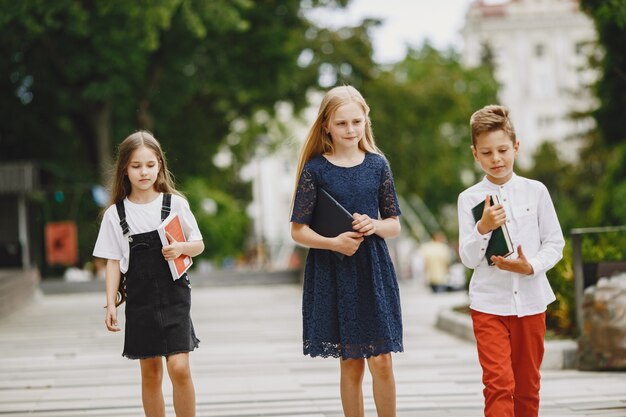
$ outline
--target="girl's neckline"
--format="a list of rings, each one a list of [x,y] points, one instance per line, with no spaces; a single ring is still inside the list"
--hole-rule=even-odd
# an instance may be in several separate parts
[[[340,168],[354,168],[359,166],[363,164],[365,161],[369,153],[368,152],[364,152],[363,157],[361,161],[354,165],[348,166],[344,166],[335,164],[328,159],[324,154],[321,155],[327,163],[335,167]]]
[[[131,201],[129,197],[127,195],[126,199],[128,202],[134,205],[148,205],[153,203],[159,199],[162,195],[162,194],[160,191],[152,200],[145,202],[135,202]]]

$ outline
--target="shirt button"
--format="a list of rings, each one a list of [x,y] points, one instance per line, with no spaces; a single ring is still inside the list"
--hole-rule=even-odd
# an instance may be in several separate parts
[[[514,294],[518,294],[518,292],[516,291],[514,291]]]
[[[481,248],[481,251],[484,251],[485,249],[486,248]]]
[[[508,200],[505,198],[502,200],[506,202]]]

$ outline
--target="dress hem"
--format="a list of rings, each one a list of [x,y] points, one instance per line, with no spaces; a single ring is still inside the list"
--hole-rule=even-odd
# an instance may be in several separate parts
[[[378,346],[377,348],[361,349],[344,349],[340,346],[336,346],[333,348],[326,348],[316,349],[309,344],[305,344],[303,351],[304,356],[329,358],[328,357],[347,359],[357,359],[374,357],[382,354],[393,353],[399,353],[405,351],[402,342],[399,343],[391,343],[386,346]]]
[[[196,344],[193,348],[169,352],[160,354],[145,355],[130,355],[122,352],[122,356],[130,360],[138,360],[155,358],[160,357],[167,357],[175,354],[184,353],[189,353],[193,351],[200,346]]]

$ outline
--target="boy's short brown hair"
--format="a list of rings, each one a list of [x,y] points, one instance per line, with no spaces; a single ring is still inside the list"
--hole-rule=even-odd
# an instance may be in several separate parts
[[[481,133],[502,130],[507,134],[514,143],[516,142],[516,136],[513,124],[509,117],[509,110],[505,106],[499,105],[488,105],[472,114],[470,121],[472,145],[476,146],[476,139]]]

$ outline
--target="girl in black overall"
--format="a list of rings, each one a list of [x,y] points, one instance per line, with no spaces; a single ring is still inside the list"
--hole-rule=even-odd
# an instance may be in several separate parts
[[[139,130],[120,143],[113,182],[110,207],[105,211],[93,255],[107,259],[106,276],[106,327],[111,331],[119,331],[117,320],[117,293],[121,281],[126,294],[124,356],[131,359],[139,359],[142,378],[142,400],[146,416],[166,416],[162,387],[163,365],[162,357],[166,358],[167,370],[173,386],[173,402],[177,417],[195,417],[195,392],[191,376],[188,353],[198,346],[190,314],[191,300],[189,279],[186,274],[174,281],[167,262],[184,254],[195,257],[205,249],[198,226],[186,200],[174,188],[160,145],[150,133]],[[170,211],[178,213],[187,242],[177,242],[168,235],[169,245],[163,246],[156,229]]]

